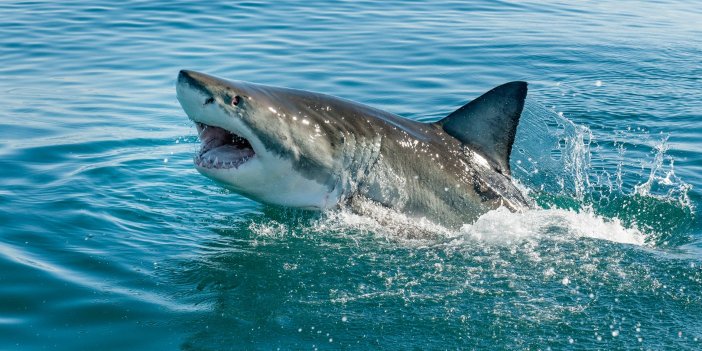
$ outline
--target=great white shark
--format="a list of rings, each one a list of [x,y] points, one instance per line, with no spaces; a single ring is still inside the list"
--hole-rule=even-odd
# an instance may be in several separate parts
[[[197,171],[227,188],[259,202],[290,207],[321,210],[363,203],[368,201],[413,217],[421,217],[451,228],[473,222],[485,212],[503,206],[515,211],[531,207],[531,200],[511,181],[509,158],[527,91],[527,82],[515,81],[498,86],[436,122],[422,123],[355,102],[325,94],[223,79],[193,71],[181,70],[177,79],[177,98],[189,118],[194,121],[201,141],[201,147],[193,159]]]

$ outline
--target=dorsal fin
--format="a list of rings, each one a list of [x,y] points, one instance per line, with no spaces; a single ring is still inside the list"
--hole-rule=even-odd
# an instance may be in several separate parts
[[[527,92],[527,82],[515,81],[498,86],[472,101],[435,123],[442,127],[444,131],[483,156],[499,171],[506,175],[510,174],[509,159],[517,128]]]

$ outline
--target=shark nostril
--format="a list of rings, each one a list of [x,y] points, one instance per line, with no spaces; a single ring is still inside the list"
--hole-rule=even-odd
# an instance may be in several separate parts
[[[237,95],[238,96],[234,96],[231,101],[231,105],[233,106],[237,106],[238,105],[240,101],[240,97]]]
[[[209,97],[211,98],[206,99],[203,105],[206,105],[214,102],[214,98],[213,97]]]

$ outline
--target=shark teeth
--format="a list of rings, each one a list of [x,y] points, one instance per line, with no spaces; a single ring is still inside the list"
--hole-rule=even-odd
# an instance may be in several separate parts
[[[213,159],[213,157],[209,156],[196,155],[193,159],[194,164],[199,167],[207,169],[238,169],[241,165],[245,163],[255,156],[249,156],[233,161],[226,162],[219,159],[216,155]]]
[[[198,153],[194,158],[194,162],[198,167],[208,169],[228,169],[237,168],[256,155],[248,140],[234,133],[223,128],[207,125],[196,121],[199,139],[201,140],[201,147]]]

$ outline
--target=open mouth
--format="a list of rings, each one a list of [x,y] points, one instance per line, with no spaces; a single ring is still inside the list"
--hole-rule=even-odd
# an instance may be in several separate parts
[[[196,126],[201,142],[201,149],[195,157],[193,162],[199,167],[211,169],[227,169],[239,167],[256,155],[248,140],[236,134],[225,129],[196,122]]]

